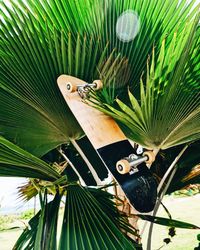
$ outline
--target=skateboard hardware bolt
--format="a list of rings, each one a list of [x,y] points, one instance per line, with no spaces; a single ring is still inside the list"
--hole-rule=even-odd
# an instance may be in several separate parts
[[[88,83],[83,87],[96,87],[97,86],[96,83]]]
[[[123,170],[123,166],[119,164],[118,166],[118,170],[122,171]]]
[[[67,83],[67,90],[70,90],[71,87],[69,83]]]

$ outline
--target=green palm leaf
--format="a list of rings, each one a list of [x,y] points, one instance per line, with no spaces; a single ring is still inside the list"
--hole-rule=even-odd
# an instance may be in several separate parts
[[[4,138],[0,136],[0,176],[14,176],[23,177],[38,178],[46,180],[56,180],[61,177],[57,170],[52,167],[45,162],[26,151],[20,148],[14,144],[10,142]]]
[[[149,149],[164,149],[188,142],[199,139],[200,137],[200,101],[198,80],[200,74],[192,75],[189,69],[195,67],[195,72],[199,69],[200,65],[199,61],[196,57],[199,50],[199,41],[198,30],[196,30],[196,26],[199,19],[197,18],[195,22],[187,25],[185,29],[177,35],[176,33],[167,47],[168,40],[163,41],[158,58],[155,60],[155,53],[153,49],[151,65],[147,64],[147,69],[146,84],[141,78],[140,91],[140,101],[129,91],[129,105],[117,99],[116,102],[119,107],[114,107],[104,103],[99,106],[99,109],[107,113],[112,116],[125,126],[125,131],[129,138]]]
[[[47,41],[48,37],[52,36],[57,37],[57,33],[49,34],[48,29],[45,36],[44,32],[39,34],[35,27],[33,17],[28,17],[18,10],[21,15],[14,13],[14,11],[7,9],[11,14],[11,19],[2,14],[7,22],[7,27],[2,23],[1,35],[5,47],[3,49],[8,51],[11,55],[10,57],[1,57],[1,70],[0,85],[2,89],[1,95],[5,95],[0,100],[8,99],[9,105],[1,105],[2,109],[1,112],[5,115],[1,117],[2,123],[2,129],[4,132],[4,136],[8,137],[8,125],[10,122],[9,138],[17,141],[19,145],[33,152],[38,155],[44,154],[52,148],[54,148],[58,145],[67,141],[69,137],[81,132],[79,127],[70,112],[57,89],[56,79],[59,74],[59,70],[63,72],[59,67],[56,57],[61,55],[57,52],[54,56],[54,51],[61,49],[61,46],[56,39],[52,44],[52,40]],[[32,137],[33,133],[38,137],[31,143],[26,140]],[[12,129],[11,121],[16,120],[18,125]],[[23,107],[26,108],[25,116],[31,115],[23,118]],[[13,105],[18,108],[18,113],[13,109]],[[70,131],[71,126],[74,128],[74,132]],[[35,126],[30,129],[30,123]],[[66,116],[66,111],[69,115],[69,117]],[[27,131],[22,131],[27,127]],[[15,138],[17,133],[19,137]],[[17,139],[21,137],[21,141]],[[11,24],[15,26],[12,28]],[[5,129],[4,124],[7,125]]]
[[[61,197],[58,193],[57,193],[52,202],[47,203],[47,197],[45,193],[42,205],[43,206],[41,210],[29,221],[29,228],[27,227],[20,236],[12,250],[16,250],[29,249],[27,250],[36,249],[49,249],[56,250],[57,248],[57,231],[58,215]]]
[[[4,19],[1,23],[1,28],[0,30],[2,43],[1,50],[9,54],[0,58],[1,63],[0,70],[0,98],[1,106],[0,130],[3,135],[36,155],[40,156],[59,145],[67,142],[71,138],[79,138],[82,133],[82,131],[63,99],[57,87],[56,81],[58,76],[64,73],[76,76],[88,81],[92,81],[96,78],[108,79],[108,77],[112,79],[113,72],[119,69],[123,61],[119,55],[115,60],[113,53],[107,58],[108,45],[100,51],[100,40],[96,40],[91,36],[67,33],[64,30],[60,32],[54,28],[50,28],[47,22],[44,28],[32,14],[26,14],[18,8],[12,10],[8,8],[2,3],[1,13]],[[4,14],[5,7],[9,15]]]
[[[58,216],[61,198],[62,196],[58,193],[57,192],[52,202],[47,203],[47,197],[45,193],[43,204],[42,203],[43,206],[41,210],[41,213],[37,229],[37,233],[36,235],[34,247],[33,249],[43,250],[44,249],[48,250],[49,249],[57,249],[57,232]]]
[[[72,138],[79,138],[82,132],[57,89],[56,80],[59,75],[65,73],[79,77],[87,81],[91,81],[96,78],[101,78],[108,87],[108,93],[103,94],[106,102],[111,103],[117,93],[124,91],[125,84],[132,82],[132,89],[137,85],[142,72],[145,68],[145,63],[155,41],[160,45],[160,40],[170,33],[168,41],[172,40],[172,33],[178,29],[183,30],[185,23],[190,21],[196,13],[196,9],[191,12],[195,0],[188,4],[186,0],[180,2],[176,0],[172,4],[168,1],[151,2],[149,7],[149,0],[141,1],[124,1],[120,0],[114,1],[108,0],[102,1],[59,1],[43,2],[31,0],[25,3],[21,1],[11,1],[11,7],[7,7],[4,2],[1,2],[0,13],[2,17],[0,32],[1,36],[0,43],[1,54],[0,59],[0,111],[1,115],[0,122],[0,131],[7,138],[36,155],[40,156]],[[119,17],[127,10],[135,11],[139,17],[140,27],[139,33],[134,40],[126,43],[119,40],[116,34],[116,24]],[[120,55],[126,59],[123,67],[115,60]],[[112,81],[116,88],[112,89]]]
[[[138,214],[137,216],[144,220],[146,220],[157,224],[166,226],[171,227],[181,228],[188,229],[200,229],[200,227],[193,224],[188,223],[186,222],[170,219],[161,217],[157,217],[149,215],[144,215]]]
[[[177,31],[177,29],[181,30],[184,29],[185,23],[190,21],[198,10],[198,7],[189,15],[193,6],[196,1],[191,1],[189,5],[187,1],[181,1],[181,5],[178,0],[172,1],[152,1],[150,2],[145,0],[137,1],[133,0],[127,1],[119,0],[115,1],[111,1],[107,1],[107,4],[103,11],[104,15],[101,19],[101,33],[104,39],[104,44],[108,39],[110,42],[110,49],[116,46],[116,51],[121,53],[128,61],[129,77],[125,76],[122,84],[121,82],[121,87],[125,87],[126,85],[132,83],[131,88],[136,89],[137,86],[142,73],[145,69],[146,60],[151,53],[153,45],[160,47],[162,40],[169,34],[169,40],[173,38],[173,33]],[[119,17],[127,11],[133,12],[137,15],[140,28],[137,35],[134,39],[127,42],[120,40],[116,33],[116,24]],[[95,31],[99,35],[97,27]],[[133,26],[137,26],[134,22]],[[128,19],[127,22],[131,22]],[[122,29],[124,29],[125,23]]]
[[[15,244],[13,248],[13,250],[20,250],[24,249],[28,250],[32,250],[34,246],[35,239],[36,237],[38,224],[41,212],[40,210],[29,222],[29,227],[26,228],[20,236]]]
[[[60,205],[61,195],[57,193],[53,200],[48,203],[46,193],[45,194],[42,200],[42,207],[40,211],[29,223],[31,228],[26,228],[16,243],[14,249],[56,249],[94,249],[94,247],[98,249],[134,249],[137,244],[132,242],[129,238],[124,236],[120,230],[120,228],[127,230],[130,234],[135,234],[134,229],[127,221],[127,216],[122,217],[119,213],[114,204],[112,195],[111,195],[106,192],[96,189],[89,189],[81,187],[78,185],[71,185],[66,188],[66,195],[67,195],[63,220],[60,238],[58,241],[60,247],[56,247],[57,243],[56,241],[59,237],[57,230],[58,209]]]
[[[192,19],[198,7],[191,13],[195,0],[194,0],[189,3],[185,0],[181,1],[181,4],[176,0],[172,4],[169,0],[164,2],[160,0],[149,3],[149,0],[125,0],[119,0],[115,1],[111,0],[106,0],[102,1],[96,0],[88,0],[75,2],[71,0],[67,2],[63,0],[59,1],[50,2],[43,4],[39,0],[33,1],[33,0],[26,4],[20,1],[20,6],[23,6],[24,11],[28,8],[32,13],[36,13],[39,21],[44,27],[47,20],[52,29],[54,25],[58,30],[62,29],[68,32],[72,32],[73,37],[78,31],[81,34],[90,34],[94,37],[94,41],[101,37],[101,44],[103,49],[109,40],[109,54],[116,47],[116,53],[120,53],[129,60],[127,67],[129,68],[130,74],[124,77],[123,86],[130,81],[137,84],[142,72],[145,68],[145,63],[149,54],[151,53],[152,45],[156,42],[159,44],[166,35],[167,34],[173,34],[178,28],[182,30],[186,22]],[[134,12],[138,16],[139,28],[139,32],[135,39],[124,43],[124,41],[120,40],[116,33],[116,25],[119,17],[128,11]]]
[[[108,216],[103,210],[98,202],[86,189],[76,186],[69,186],[67,190],[67,197],[65,209],[64,218],[59,249],[95,249],[93,248],[102,249],[135,249],[130,243],[113,223]]]

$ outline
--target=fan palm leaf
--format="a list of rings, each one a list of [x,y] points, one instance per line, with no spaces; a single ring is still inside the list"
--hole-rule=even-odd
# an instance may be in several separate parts
[[[91,37],[77,35],[74,42],[70,33],[60,32],[55,29],[52,30],[46,25],[44,30],[36,19],[29,14],[25,15],[20,8],[16,11],[7,7],[3,2],[2,4],[9,14],[6,15],[2,7],[1,12],[4,19],[1,23],[1,39],[2,43],[1,50],[6,51],[10,56],[1,56],[1,67],[0,83],[1,91],[0,95],[1,107],[1,117],[0,130],[3,135],[36,155],[40,156],[59,145],[67,142],[71,138],[79,138],[82,133],[82,131],[60,94],[57,87],[56,80],[60,74],[65,73],[81,77],[91,82],[99,74],[97,68],[105,72],[104,77],[112,76],[113,67],[122,59],[112,60],[112,53],[105,65],[107,46],[105,46],[104,51],[100,51],[99,41],[96,41]]]
[[[10,142],[1,136],[0,137],[0,176],[13,176],[24,177],[37,178],[45,180],[49,180],[54,181],[60,178],[61,178],[61,176],[57,170],[53,167],[49,165],[45,162],[35,156],[24,150],[20,148],[14,144]]]
[[[148,148],[167,148],[199,138],[199,100],[195,93],[198,88],[199,66],[199,41],[197,37],[193,39],[194,28],[191,23],[199,7],[193,8],[195,1],[179,0],[170,1],[128,0],[82,0],[78,1],[70,0],[41,1],[37,0],[24,1],[20,0],[11,0],[9,7],[4,1],[0,2],[0,148],[0,175],[13,176],[23,176],[53,181],[60,179],[60,175],[54,168],[38,158],[60,145],[82,136],[83,132],[57,89],[56,78],[62,74],[69,74],[90,82],[97,78],[102,79],[105,86],[97,98],[106,102],[99,108],[120,121],[128,137]],[[131,230],[124,221],[116,219],[115,206],[101,193],[97,200],[94,196],[96,189],[92,191],[76,185],[71,185],[66,188],[67,199],[60,243],[60,248],[72,249],[92,249],[92,247],[114,249],[132,249],[130,242],[119,229]],[[45,197],[41,212],[32,220],[32,230],[26,230],[16,245],[19,249],[48,248],[56,245],[56,226],[60,195],[49,205],[45,193]],[[117,23],[127,12],[135,16],[137,33],[134,38],[126,42],[119,38],[123,34],[117,34],[116,29]],[[128,84],[134,95],[129,92],[130,102],[125,101],[127,96],[120,93],[125,92]],[[151,66],[146,66],[147,57],[152,53]],[[118,107],[113,101],[118,93],[123,101],[117,101]],[[139,86],[139,80],[144,70],[145,76]],[[174,98],[175,94],[181,100],[175,103]],[[170,111],[163,124],[164,117],[169,109]],[[183,116],[178,110],[184,109]],[[41,245],[43,238],[46,245]],[[192,128],[194,133],[188,134]],[[172,35],[177,31],[177,36]],[[185,71],[184,77],[180,76]],[[50,214],[54,216],[52,221]]]
[[[77,32],[81,34],[92,34],[95,40],[101,37],[101,44],[103,49],[109,40],[109,54],[115,47],[117,53],[120,53],[129,60],[127,67],[129,68],[130,74],[124,78],[122,85],[123,88],[128,81],[128,80],[134,82],[135,86],[137,84],[142,72],[145,68],[145,63],[148,56],[151,52],[152,46],[155,42],[159,44],[167,34],[173,34],[178,28],[183,30],[184,24],[192,18],[198,7],[194,11],[193,8],[195,0],[189,2],[185,0],[181,1],[181,4],[178,0],[172,1],[151,1],[119,0],[115,1],[111,0],[105,0],[101,1],[97,0],[92,1],[90,0],[74,2],[73,0],[67,1],[56,1],[43,3],[38,0],[34,1],[33,0],[26,4],[20,1],[20,6],[23,6],[24,12],[27,8],[33,14],[37,14],[38,19],[44,28],[46,20],[48,20],[51,27],[55,26],[58,30],[62,29],[73,34]],[[128,10],[136,17],[133,29],[138,29],[138,33],[136,37],[127,42],[120,40],[116,30],[116,25],[121,15],[126,14]],[[125,26],[126,19],[124,23]]]
[[[123,102],[118,99],[116,100],[117,106],[112,106],[102,102],[99,106],[99,109],[111,115],[126,127],[124,130],[129,138],[147,148],[157,150],[164,149],[195,140],[200,139],[200,106],[199,83],[199,70],[200,64],[199,59],[199,29],[196,28],[199,18],[198,16],[196,21],[189,24],[178,36],[176,32],[175,35],[167,47],[168,39],[163,40],[161,48],[157,59],[155,59],[155,52],[153,51],[151,63],[147,62],[147,67],[146,84],[141,77],[140,90],[140,101],[129,91],[129,102]],[[191,74],[190,69],[194,69],[195,75]]]
[[[101,248],[110,249],[135,249],[134,244],[131,243],[130,239],[121,233],[120,228],[126,229],[129,233],[134,234],[134,228],[127,222],[127,218],[120,215],[114,204],[112,195],[109,194],[101,190],[95,189],[89,189],[81,187],[78,185],[71,185],[66,188],[67,194],[62,228],[60,238],[57,232],[57,226],[58,210],[62,194],[57,193],[52,201],[48,203],[46,194],[46,192],[42,201],[42,207],[40,211],[30,222],[30,229],[26,228],[16,243],[14,249],[87,249]],[[60,247],[56,248],[57,243],[56,239],[57,239]]]
[[[49,2],[31,1],[26,2],[20,1],[10,1],[9,8],[2,0],[0,11],[2,17],[0,23],[0,31],[1,37],[0,41],[1,61],[0,68],[1,106],[0,110],[1,114],[0,130],[2,135],[38,156],[42,155],[71,138],[79,138],[82,131],[62,98],[57,88],[56,79],[59,75],[64,73],[79,77],[87,81],[91,81],[95,78],[102,78],[109,88],[109,93],[104,95],[109,103],[113,100],[116,94],[122,90],[126,82],[133,82],[132,89],[138,84],[138,80],[145,67],[146,60],[155,41],[160,44],[159,40],[169,34],[168,40],[172,39],[172,33],[178,29],[182,30],[186,22],[192,19],[196,10],[191,11],[195,1],[189,4],[184,0],[180,5],[178,0],[172,2],[160,0],[156,2],[142,1],[114,1],[108,0],[102,1],[53,1]],[[118,38],[116,32],[116,24],[119,17],[128,10],[136,11],[140,25],[139,33],[133,41],[125,43]],[[117,67],[119,61],[114,60],[120,55],[126,59],[125,70],[121,76],[115,74],[123,67]],[[113,80],[117,87],[112,91],[109,82]],[[31,117],[35,117],[32,122],[35,126],[30,127]],[[13,109],[15,105],[18,113]]]

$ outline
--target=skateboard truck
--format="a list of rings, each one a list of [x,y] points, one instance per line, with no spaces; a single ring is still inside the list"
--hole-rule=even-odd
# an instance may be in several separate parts
[[[91,89],[96,90],[94,91],[101,89],[103,86],[103,84],[101,80],[96,80],[91,83],[81,84],[75,84],[71,82],[68,82],[66,83],[67,91],[70,93],[77,91],[78,91],[79,95],[81,93],[86,93]]]
[[[153,152],[154,151],[145,151],[142,156],[139,156],[135,154],[132,154],[125,158],[120,160],[116,163],[116,167],[117,171],[121,174],[126,174],[130,172],[130,174],[133,173],[138,172],[137,166],[142,163],[145,162],[146,164],[150,164],[155,161],[155,156]]]

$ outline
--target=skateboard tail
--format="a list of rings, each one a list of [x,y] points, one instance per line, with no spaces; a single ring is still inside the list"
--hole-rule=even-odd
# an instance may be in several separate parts
[[[133,207],[140,212],[149,212],[153,210],[156,202],[157,196],[157,183],[155,179],[150,170],[146,167],[145,163],[141,164],[138,168],[139,171],[137,173],[129,174],[130,173],[123,175],[119,173],[116,168],[116,162],[121,159],[131,154],[135,151],[127,139],[119,142],[117,142],[103,147],[96,150],[106,166],[112,174],[123,190],[126,196]]]

